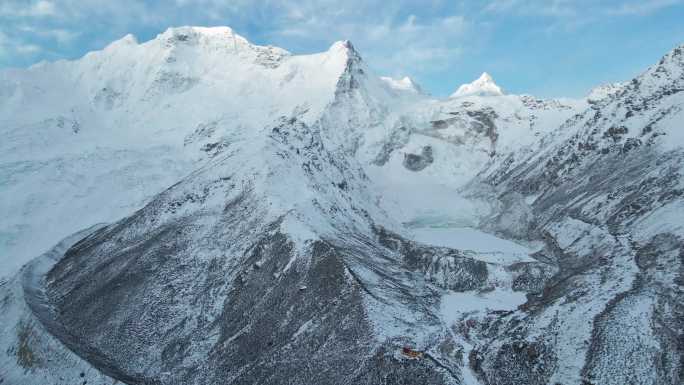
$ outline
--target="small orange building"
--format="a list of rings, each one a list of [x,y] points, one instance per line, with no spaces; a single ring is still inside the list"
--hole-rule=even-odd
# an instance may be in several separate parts
[[[423,354],[422,352],[415,350],[414,350],[409,347],[404,347],[402,350],[402,354],[410,358],[416,358],[414,359],[421,358],[422,358]]]

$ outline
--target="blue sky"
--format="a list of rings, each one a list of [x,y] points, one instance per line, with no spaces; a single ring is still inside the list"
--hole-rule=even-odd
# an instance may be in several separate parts
[[[351,40],[369,65],[380,75],[412,76],[428,91],[436,95],[448,95],[460,84],[475,79],[483,71],[489,72],[503,89],[513,93],[528,93],[540,96],[582,96],[594,85],[629,79],[654,63],[669,50],[684,43],[684,0],[488,0],[466,1],[426,0],[363,1],[359,0],[263,0],[0,0],[0,67],[23,67],[42,60],[74,59],[91,50],[99,49],[128,33],[134,33],[140,42],[150,39],[170,26],[189,25],[227,25],[255,43],[277,45],[298,54],[326,50],[333,41],[345,39]]]

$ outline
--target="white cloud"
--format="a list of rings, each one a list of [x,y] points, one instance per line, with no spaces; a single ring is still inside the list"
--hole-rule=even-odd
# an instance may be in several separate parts
[[[684,0],[606,0],[602,1],[590,0],[487,0],[481,8],[484,15],[509,18],[511,16],[534,17],[542,17],[547,19],[543,23],[539,23],[541,31],[551,34],[577,31],[589,25],[600,23],[628,16],[645,16],[663,9],[683,4]]]
[[[483,11],[491,13],[552,16],[560,18],[580,18],[590,20],[599,20],[604,17],[611,16],[638,15],[645,15],[666,8],[682,4],[684,0],[608,0],[604,1],[586,0],[491,0],[485,3]]]
[[[41,47],[35,44],[26,43],[21,40],[15,39],[0,31],[0,63],[5,62],[15,56],[25,56],[37,54],[42,51]]]
[[[50,16],[56,14],[55,5],[50,1],[42,0],[32,5],[30,9],[29,14],[35,16]]]
[[[44,17],[56,15],[56,8],[53,2],[45,0],[25,2],[26,1],[8,0],[3,0],[2,4],[0,4],[0,16],[20,18],[29,17]]]
[[[48,30],[47,34],[59,43],[63,44],[67,44],[73,41],[80,33],[62,29],[51,29],[53,30]]]
[[[68,44],[74,41],[81,33],[65,29],[57,28],[54,29],[48,28],[43,29],[28,25],[22,25],[17,27],[17,29],[28,36],[37,36],[55,41],[60,44]]]
[[[663,9],[682,4],[682,0],[652,0],[648,1],[640,1],[625,3],[619,6],[608,9],[608,14],[619,15],[645,15],[662,10]]]
[[[579,1],[565,0],[527,0],[523,1],[519,0],[491,0],[484,7],[484,12],[499,13],[513,13],[517,14],[538,15],[557,17],[565,17],[577,15],[579,10],[582,9]]]
[[[43,50],[40,46],[33,44],[17,44],[12,47],[14,52],[25,55],[34,54],[39,52]]]
[[[6,42],[8,38],[1,30],[0,32],[0,61],[4,60],[7,54],[7,51]]]

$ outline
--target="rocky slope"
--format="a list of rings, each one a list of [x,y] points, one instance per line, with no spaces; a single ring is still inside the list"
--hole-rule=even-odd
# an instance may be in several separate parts
[[[502,206],[487,222],[492,229],[512,236],[544,240],[547,245],[542,255],[560,270],[536,297],[530,298],[523,312],[493,320],[482,331],[482,338],[471,361],[486,383],[676,384],[682,382],[684,304],[682,295],[684,272],[682,177],[684,155],[682,131],[684,96],[684,50],[680,47],[670,52],[657,64],[568,122],[536,145],[530,155],[510,155],[502,165],[486,171],[475,191],[493,191]]]

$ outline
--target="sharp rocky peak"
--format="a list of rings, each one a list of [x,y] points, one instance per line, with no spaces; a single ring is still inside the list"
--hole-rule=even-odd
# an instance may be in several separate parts
[[[331,55],[341,54],[347,62],[353,62],[358,63],[362,62],[362,58],[358,52],[355,48],[351,41],[347,40],[342,40],[336,42],[332,44],[327,53]]]
[[[337,86],[337,93],[343,93],[359,87],[360,78],[364,76],[366,71],[363,61],[360,55],[349,40],[344,40],[333,43],[327,53],[333,60],[337,60],[344,61],[344,69],[339,78]]]

